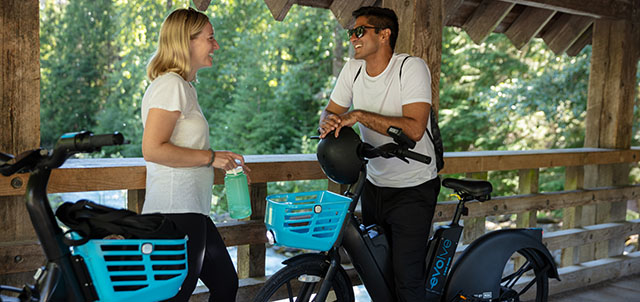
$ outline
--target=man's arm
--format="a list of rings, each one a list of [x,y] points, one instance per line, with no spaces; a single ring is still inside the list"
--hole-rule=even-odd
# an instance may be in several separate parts
[[[331,131],[337,129],[340,125],[341,120],[339,116],[347,112],[349,108],[338,105],[331,99],[329,103],[322,112],[320,118],[319,123],[319,127],[320,137],[323,138]],[[336,135],[337,138],[337,132]]]
[[[431,108],[429,103],[418,102],[405,105],[402,106],[403,117],[392,117],[381,115],[376,113],[359,110],[354,110],[334,117],[334,123],[339,121],[336,129],[336,138],[339,133],[339,128],[346,126],[352,126],[358,121],[366,127],[384,135],[387,135],[386,131],[391,125],[402,129],[405,134],[414,141],[419,141],[424,135]]]

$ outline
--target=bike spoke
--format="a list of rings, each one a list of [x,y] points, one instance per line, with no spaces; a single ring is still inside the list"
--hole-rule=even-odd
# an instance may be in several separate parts
[[[530,261],[527,260],[517,271],[507,276],[502,278],[501,283],[508,282],[504,286],[508,288],[512,288],[517,282],[524,273],[528,271],[532,268]]]
[[[312,283],[304,283],[299,292],[297,301],[310,301],[310,298],[313,292],[316,283]]]
[[[294,302],[293,299],[293,294],[290,282],[288,280],[286,283],[287,289],[289,300],[289,302]]]

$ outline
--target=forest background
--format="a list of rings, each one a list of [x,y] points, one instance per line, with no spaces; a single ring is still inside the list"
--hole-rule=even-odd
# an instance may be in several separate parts
[[[326,104],[337,75],[350,54],[348,37],[329,10],[294,5],[283,22],[275,21],[263,0],[214,0],[205,13],[210,17],[220,48],[213,57],[213,67],[199,71],[196,86],[202,110],[210,125],[212,148],[219,150],[229,150],[243,154],[280,154],[315,153],[315,142],[308,137],[315,135],[320,111]],[[119,131],[132,143],[121,147],[105,149],[98,157],[141,157],[142,126],[140,108],[142,97],[149,81],[146,77],[146,65],[156,48],[159,29],[164,18],[174,9],[188,6],[191,2],[184,0],[107,0],[91,1],[69,0],[40,0],[41,94],[41,134],[43,146],[49,147],[65,132],[91,130],[97,133]],[[591,48],[587,47],[576,57],[556,56],[538,38],[518,51],[504,35],[491,34],[483,44],[477,45],[460,29],[446,27],[443,33],[439,120],[446,151],[521,150],[583,147]],[[269,193],[306,191],[326,188],[327,180],[269,183]],[[517,171],[489,172],[497,195],[514,194],[517,188]],[[549,168],[540,172],[540,192],[563,190],[563,168]],[[213,211],[220,213],[227,209],[223,186],[214,186]],[[638,110],[634,114],[633,145],[639,145]],[[635,167],[630,176],[634,184],[640,178],[640,173]],[[560,216],[561,211],[539,215]]]

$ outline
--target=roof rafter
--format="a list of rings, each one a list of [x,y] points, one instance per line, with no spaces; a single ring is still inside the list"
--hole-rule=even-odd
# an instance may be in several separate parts
[[[477,8],[469,19],[464,23],[462,27],[476,44],[481,44],[516,4],[507,2],[488,0],[483,0],[481,4]]]
[[[550,10],[531,7],[526,7],[519,17],[515,20],[505,32],[506,37],[507,36],[517,49],[521,49],[523,47],[544,28],[554,15],[557,12]]]
[[[595,0],[500,0],[504,1],[534,7],[559,11],[564,13],[587,16],[595,18],[631,19],[632,5],[629,1],[623,0],[613,0],[609,1]]]
[[[576,15],[562,14],[556,21],[549,25],[550,29],[543,33],[542,38],[553,52],[557,55],[559,55],[566,51],[593,23],[594,19],[589,17]]]
[[[351,1],[333,1],[330,6],[330,10],[331,10],[338,21],[343,28],[348,28],[352,26],[354,20],[351,14],[355,10],[363,6],[371,6],[377,1],[373,0],[361,0],[359,1],[353,0]]]
[[[296,0],[264,0],[267,6],[271,12],[275,20],[280,21],[284,20],[285,17],[293,4],[296,3]]]
[[[576,56],[581,52],[584,47],[592,42],[593,30],[593,26],[590,26],[569,48],[566,52],[569,56]]]

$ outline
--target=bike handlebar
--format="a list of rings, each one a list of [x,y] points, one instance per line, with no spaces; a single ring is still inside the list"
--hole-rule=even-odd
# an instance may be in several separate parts
[[[5,176],[9,176],[15,173],[30,172],[40,167],[47,169],[54,169],[62,165],[69,156],[78,153],[89,153],[99,151],[101,147],[125,144],[124,136],[118,132],[107,134],[95,135],[89,131],[81,131],[83,132],[67,133],[61,136],[50,155],[46,150],[40,148],[23,152],[14,159],[12,155],[2,153],[2,162],[0,162],[0,173]]]

